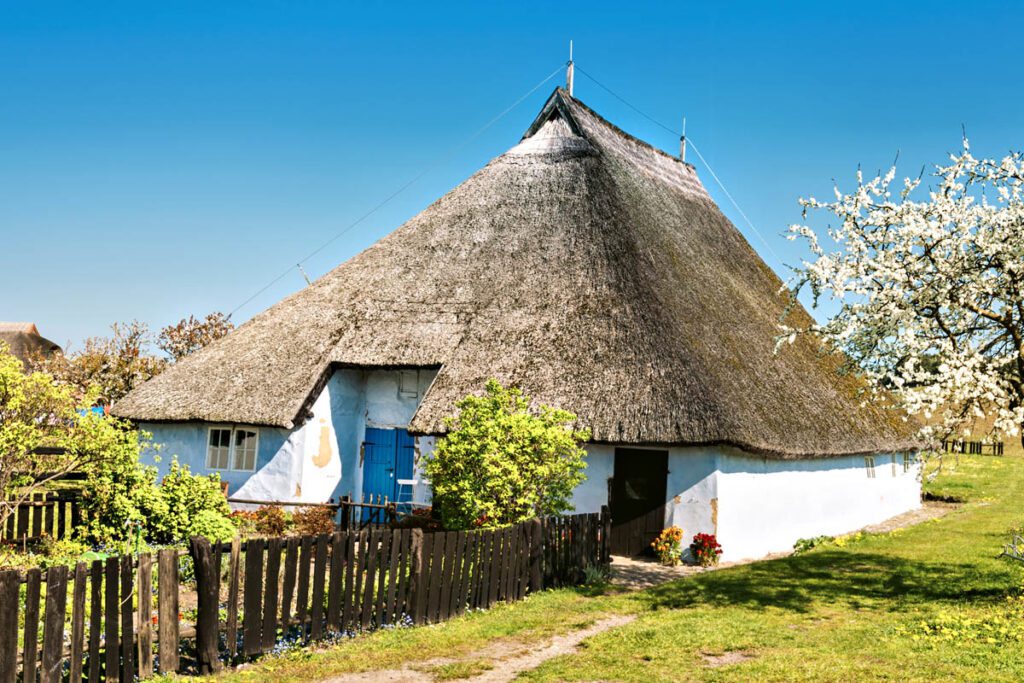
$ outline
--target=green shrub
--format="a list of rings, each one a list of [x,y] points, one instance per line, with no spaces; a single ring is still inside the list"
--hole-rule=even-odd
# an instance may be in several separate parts
[[[438,440],[435,451],[425,460],[426,473],[431,483],[434,503],[446,528],[496,527],[521,522],[536,516],[553,515],[572,509],[570,499],[573,489],[584,480],[585,451],[580,444],[590,438],[589,431],[572,429],[577,416],[569,412],[542,405],[535,411],[530,409],[530,399],[517,388],[505,388],[492,378],[487,382],[484,396],[468,396],[457,403],[458,415],[445,421],[450,433]]]
[[[147,538],[158,544],[172,544],[186,542],[198,526],[215,531],[223,537],[230,526],[231,531],[227,538],[233,537],[235,528],[229,518],[230,508],[221,490],[219,475],[192,475],[188,466],[181,466],[175,458],[160,485],[158,492],[163,501],[160,514],[153,515],[146,520]]]
[[[229,541],[235,537],[237,530],[231,519],[214,510],[202,510],[194,517],[188,532],[188,536],[201,536],[213,541]]]

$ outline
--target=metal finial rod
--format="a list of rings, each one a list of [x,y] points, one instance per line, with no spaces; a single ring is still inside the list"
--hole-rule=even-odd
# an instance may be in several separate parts
[[[686,117],[684,116],[682,120],[682,131],[680,139],[680,160],[685,162],[686,156]]]
[[[568,95],[573,96],[574,88],[574,73],[573,50],[573,41],[570,39],[569,54],[569,60],[567,66],[567,76],[566,78]]]

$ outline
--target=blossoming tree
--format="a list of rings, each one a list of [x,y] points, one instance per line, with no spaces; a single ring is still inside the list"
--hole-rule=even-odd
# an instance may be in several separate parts
[[[858,171],[856,188],[847,195],[836,188],[834,201],[802,200],[805,221],[810,212],[822,212],[834,219],[825,232],[831,243],[825,246],[822,232],[805,225],[792,225],[789,238],[805,240],[813,257],[803,261],[790,285],[794,295],[809,286],[816,306],[822,295],[832,296],[841,309],[827,324],[798,329],[783,325],[780,347],[802,333],[814,333],[845,354],[850,364],[863,374],[875,395],[894,396],[908,412],[923,418],[923,436],[932,438],[971,433],[973,424],[991,424],[993,434],[1020,437],[1024,420],[1024,157],[1019,151],[999,160],[974,158],[965,139],[962,151],[935,170],[933,187],[922,187],[922,178],[906,179],[894,188],[895,168],[868,180]]]

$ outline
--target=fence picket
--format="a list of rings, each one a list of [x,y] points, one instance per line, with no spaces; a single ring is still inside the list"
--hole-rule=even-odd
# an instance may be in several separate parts
[[[89,683],[98,683],[101,676],[102,661],[100,655],[100,638],[102,630],[103,613],[102,608],[102,588],[103,566],[102,560],[94,560],[91,566],[90,575],[90,622],[88,651],[89,663],[89,670],[88,679]]]
[[[138,564],[137,587],[137,620],[138,664],[138,676],[141,680],[149,677],[153,674],[152,629],[151,619],[152,607],[152,557],[148,552],[139,555]]]
[[[243,656],[251,657],[259,654],[262,646],[262,615],[263,539],[249,539],[245,545],[245,568],[243,584]]]
[[[71,636],[69,654],[70,666],[69,683],[80,683],[82,678],[84,655],[83,651],[84,635],[87,565],[83,561],[76,564],[73,580]],[[4,670],[1,662],[0,663],[0,673]]]
[[[402,542],[402,533],[399,529],[391,532],[390,555],[388,565],[387,593],[384,603],[384,609],[381,624],[391,624],[400,619],[400,611],[398,605],[398,579],[401,560]]]
[[[353,628],[354,616],[355,574],[357,561],[356,554],[356,542],[359,535],[355,532],[348,531],[345,536],[344,553],[345,568],[344,591],[342,598],[343,608],[341,623],[341,630]]]
[[[173,549],[163,549],[158,552],[158,639],[159,671],[163,674],[176,672],[180,665],[179,648],[180,627],[179,622],[179,568],[177,554]],[[96,570],[98,563],[94,563],[93,580],[96,581],[98,577]],[[94,599],[100,594],[94,583],[93,592]],[[98,604],[94,609],[94,615],[98,615]],[[92,683],[92,671],[90,671],[90,680]],[[89,652],[93,651],[92,644]]]
[[[413,589],[413,600],[415,607],[414,623],[418,625],[424,623],[426,618],[428,598],[428,574],[434,534],[425,534],[417,528],[414,532],[413,540],[415,552],[413,556],[414,566],[414,576],[411,580]]]
[[[312,537],[306,536],[301,539],[296,600],[296,619],[300,626],[300,633],[304,638],[307,633],[306,625],[308,612],[310,580],[310,567],[312,559]]]
[[[265,592],[263,604],[262,635],[262,651],[266,652],[273,649],[277,638],[278,599],[282,542],[281,538],[270,538],[268,542],[264,584],[265,582]]]
[[[281,603],[281,623],[283,631],[286,635],[291,625],[292,617],[291,606],[294,598],[299,547],[299,538],[293,537],[286,540],[286,554]]]
[[[365,579],[362,600],[361,628],[366,629],[370,627],[374,609],[374,599],[375,573],[379,552],[379,547],[381,532],[375,530],[370,532],[368,539]]]
[[[384,615],[387,599],[387,585],[389,562],[391,551],[392,532],[386,530],[382,530],[380,538],[380,548],[378,556],[377,566],[376,609],[376,624],[379,628],[384,622]]]
[[[345,543],[346,539],[344,534],[338,532],[333,535],[331,544],[330,563],[330,573],[328,583],[327,629],[336,632],[340,631],[341,608],[343,596],[344,562]]]
[[[324,611],[325,581],[328,557],[328,547],[329,535],[321,535],[316,538],[315,561],[313,575],[310,639],[319,640],[322,636],[324,624]]]
[[[17,607],[20,601],[20,574],[13,570],[0,571],[0,603],[7,607],[0,611],[0,683],[15,683],[17,679],[18,668],[17,655],[18,647],[19,613]]]
[[[229,554],[228,585],[228,599],[226,607],[226,638],[229,657],[236,657],[238,646],[238,607],[241,571],[241,542],[239,538],[235,538],[231,544]]]

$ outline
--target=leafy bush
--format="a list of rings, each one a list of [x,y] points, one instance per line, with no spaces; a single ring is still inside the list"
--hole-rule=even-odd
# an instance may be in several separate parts
[[[707,567],[717,565],[722,552],[722,546],[718,543],[715,534],[698,533],[694,536],[690,548],[693,555],[699,564],[703,567]]]
[[[438,441],[434,452],[425,459],[425,471],[431,483],[434,503],[446,528],[496,527],[521,522],[536,516],[553,515],[572,509],[570,499],[573,489],[584,480],[585,451],[580,444],[590,438],[589,431],[572,429],[576,416],[569,412],[542,405],[535,411],[530,410],[530,399],[517,388],[504,388],[495,379],[487,381],[484,396],[468,396],[457,404],[458,416],[444,420],[450,432]]]
[[[329,534],[335,532],[335,514],[333,509],[321,507],[303,507],[296,511],[292,517],[293,530],[300,535],[312,535]]]
[[[192,475],[188,466],[181,466],[175,458],[159,486],[159,495],[163,500],[162,513],[147,518],[147,530],[150,540],[159,544],[172,544],[185,542],[192,535],[197,533],[194,529],[197,524],[203,524],[205,528],[220,530],[221,537],[229,526],[232,530],[228,538],[234,536],[234,527],[229,518],[230,508],[221,490],[219,475]],[[201,513],[205,513],[202,522],[198,519]]]
[[[682,549],[681,543],[684,533],[683,529],[677,526],[673,526],[663,530],[651,545],[658,557],[661,563],[668,566],[676,566],[681,563]]]
[[[238,531],[231,519],[217,510],[201,510],[192,520],[188,532],[188,536],[201,536],[213,541],[228,541],[234,538]]]

